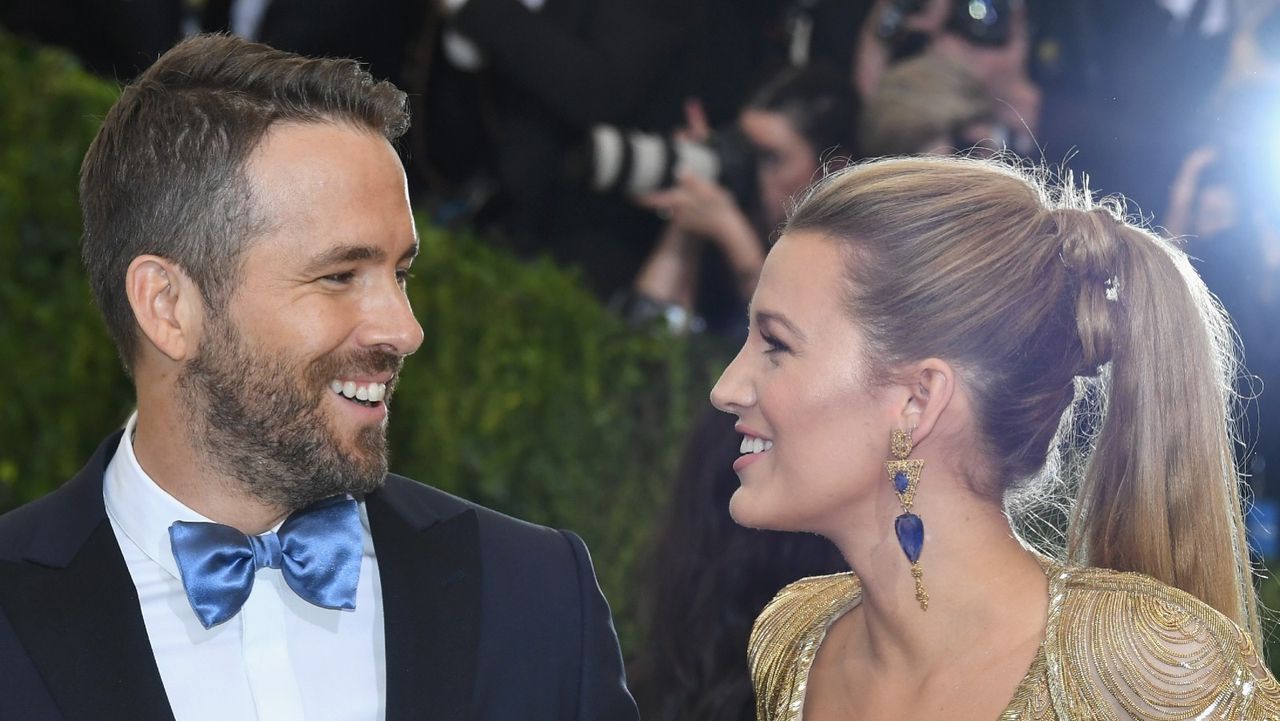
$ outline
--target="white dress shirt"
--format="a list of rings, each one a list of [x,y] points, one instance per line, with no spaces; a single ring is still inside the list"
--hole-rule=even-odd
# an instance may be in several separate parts
[[[147,633],[171,707],[177,721],[304,721],[382,721],[385,717],[386,678],[380,583],[368,518],[363,502],[359,504],[365,543],[354,611],[319,608],[300,598],[287,586],[279,569],[259,568],[250,596],[238,614],[224,623],[205,630],[189,604],[170,545],[168,527],[175,521],[209,521],[158,487],[138,463],[131,444],[137,413],[129,419],[118,449],[104,473],[104,497],[107,513],[138,594]]]

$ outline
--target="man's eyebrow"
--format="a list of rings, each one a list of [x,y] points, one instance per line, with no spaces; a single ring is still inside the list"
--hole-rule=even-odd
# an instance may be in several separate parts
[[[319,271],[333,265],[345,263],[372,260],[377,261],[386,258],[386,253],[382,249],[374,246],[360,245],[340,245],[332,248],[313,258],[307,265],[307,271]]]
[[[307,266],[307,272],[317,272],[331,266],[345,263],[365,261],[382,261],[387,257],[387,253],[381,247],[364,245],[341,245],[330,249],[312,259]],[[419,244],[416,238],[412,244],[400,258],[399,262],[415,258],[419,252]]]
[[[757,323],[766,322],[775,322],[785,327],[798,340],[802,342],[806,340],[805,334],[791,321],[783,313],[767,310],[754,311]]]

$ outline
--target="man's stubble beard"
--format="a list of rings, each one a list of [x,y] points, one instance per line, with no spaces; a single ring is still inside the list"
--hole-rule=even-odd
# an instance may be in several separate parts
[[[342,375],[391,371],[397,375],[402,359],[393,354],[373,350],[324,357],[307,365],[249,347],[233,323],[224,317],[211,319],[196,356],[182,370],[176,383],[192,442],[207,462],[236,483],[245,495],[288,513],[329,497],[345,494],[362,495],[381,487],[387,471],[386,424],[375,424],[362,428],[356,436],[354,451],[348,451],[335,435],[323,406],[330,381]],[[387,385],[388,400],[394,387],[395,377]]]

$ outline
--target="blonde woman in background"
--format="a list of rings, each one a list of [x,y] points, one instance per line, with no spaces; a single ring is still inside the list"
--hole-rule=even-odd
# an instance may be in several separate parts
[[[1280,689],[1258,656],[1259,630],[1228,423],[1235,367],[1227,319],[1178,249],[1124,220],[1116,204],[1095,205],[1085,192],[1047,187],[1038,174],[997,162],[949,158],[902,158],[856,165],[827,177],[802,198],[767,260],[754,297],[748,341],[711,393],[716,407],[738,416],[743,452],[734,465],[741,481],[729,508],[743,526],[819,533],[837,544],[853,573],[804,579],[784,589],[756,620],[749,651],[761,721],[856,719],[1259,719],[1280,717]],[[1071,456],[1086,455],[1063,554],[1043,555],[1018,537],[1005,512],[1005,500],[1074,467]],[[1072,419],[1083,398],[1106,399],[1096,418]]]
[[[927,54],[894,65],[886,74],[871,101],[864,106],[860,119],[859,142],[867,157],[909,154],[950,154],[957,150],[994,142],[1008,134],[996,121],[996,102],[979,82],[960,65],[938,54]]]

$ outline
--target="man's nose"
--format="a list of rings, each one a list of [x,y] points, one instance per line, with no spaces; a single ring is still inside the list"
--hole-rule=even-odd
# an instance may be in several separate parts
[[[364,347],[381,346],[401,356],[411,355],[420,347],[424,339],[424,332],[414,315],[407,295],[398,283],[392,282],[389,287],[379,289],[376,296],[367,304],[360,341]]]

